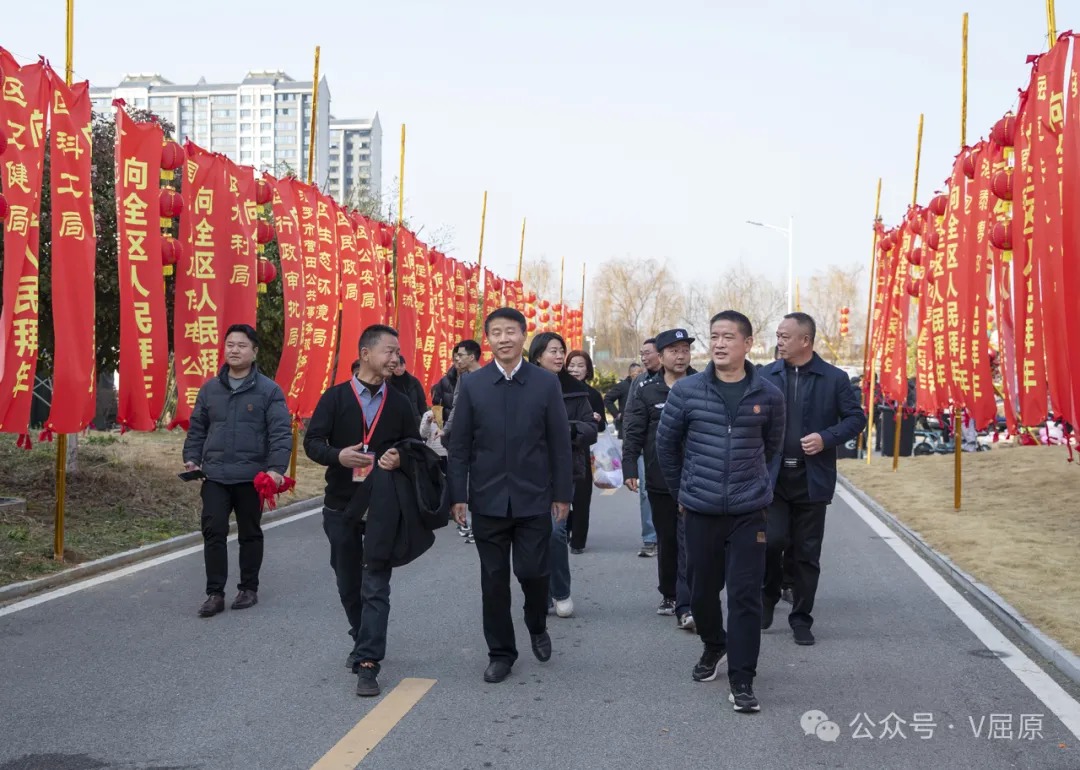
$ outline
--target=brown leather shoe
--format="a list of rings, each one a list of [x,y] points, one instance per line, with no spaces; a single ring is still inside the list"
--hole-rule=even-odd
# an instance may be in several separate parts
[[[198,613],[200,617],[208,618],[224,611],[224,597],[217,594],[212,594],[207,597],[205,602],[201,605]]]
[[[239,591],[236,598],[230,607],[235,610],[247,609],[255,605],[258,601],[256,592],[244,589]]]

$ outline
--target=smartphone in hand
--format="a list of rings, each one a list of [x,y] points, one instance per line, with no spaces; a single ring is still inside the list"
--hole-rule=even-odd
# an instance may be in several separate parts
[[[201,469],[197,470],[183,472],[178,474],[178,477],[185,482],[195,480],[206,479],[205,473]]]

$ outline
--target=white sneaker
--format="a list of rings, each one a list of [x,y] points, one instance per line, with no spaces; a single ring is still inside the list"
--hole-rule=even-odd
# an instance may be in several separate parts
[[[561,618],[568,618],[572,616],[574,608],[572,597],[568,597],[564,600],[555,600],[555,608],[557,616]]]

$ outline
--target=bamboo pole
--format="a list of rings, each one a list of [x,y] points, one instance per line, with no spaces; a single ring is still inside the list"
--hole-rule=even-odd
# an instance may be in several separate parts
[[[1055,0],[1046,0],[1046,8],[1048,28],[1048,49],[1053,47],[1057,38],[1056,25]]]
[[[482,286],[483,276],[483,252],[486,218],[487,191],[485,189],[483,198],[480,237],[479,244],[477,270],[476,279],[478,291],[478,301],[477,316],[475,324],[475,337],[479,339],[483,323],[483,312],[486,283]]]
[[[864,363],[863,370],[866,371],[869,364],[869,382],[864,384],[867,389],[868,428],[866,433],[867,449],[867,463],[869,464],[872,453],[873,417],[873,362],[870,352],[873,301],[875,286],[875,271],[877,263],[877,226],[880,219],[880,206],[882,181],[880,177],[877,186],[872,244],[871,271],[869,277],[869,286],[866,331],[864,343]],[[863,437],[861,433],[858,438],[859,451],[862,447]]]
[[[924,120],[924,114],[920,114],[918,130],[917,146],[915,170],[912,198],[912,206],[917,205],[919,179]],[[901,404],[898,403],[895,416],[895,428],[892,471],[896,472],[898,470],[903,409]],[[905,383],[907,378],[906,360],[904,365]],[[902,291],[906,291],[906,287],[900,287]]]
[[[953,410],[954,428],[954,509],[960,511],[962,498],[962,471],[961,410],[954,400]],[[962,33],[962,99],[961,122],[961,149],[966,145],[967,95],[968,67],[968,13],[964,12],[963,16]]]
[[[523,251],[525,236],[526,222],[526,218],[523,218],[519,251],[519,258],[517,272],[517,281],[520,283],[522,279],[523,259]]]
[[[68,438],[66,434],[60,434],[56,441],[54,531],[54,560],[63,562],[65,546],[65,511]],[[73,78],[73,30],[74,0],[66,0],[66,49],[65,82],[70,88]]]
[[[315,145],[317,134],[317,114],[320,54],[321,50],[320,46],[316,46],[315,51],[312,98],[310,114],[310,131],[308,153],[307,184],[312,185],[314,177],[314,163]],[[294,414],[292,428],[292,443],[289,467],[289,477],[295,479],[297,475],[297,466],[299,439],[300,419]],[[289,492],[295,495],[295,488]]]

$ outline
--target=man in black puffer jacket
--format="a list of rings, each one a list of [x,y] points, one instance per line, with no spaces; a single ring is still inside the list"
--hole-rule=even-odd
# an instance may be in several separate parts
[[[696,681],[713,681],[729,651],[728,677],[731,690],[730,699],[737,712],[755,712],[761,710],[752,688],[760,646],[761,596],[766,546],[765,510],[774,496],[768,462],[782,450],[785,424],[785,402],[780,390],[765,380],[745,358],[753,346],[752,325],[743,314],[729,310],[715,315],[710,322],[710,349],[712,361],[702,372],[675,383],[668,396],[656,435],[656,451],[668,486],[684,514],[688,557],[694,576],[691,592],[691,610],[706,649],[692,674]],[[728,594],[728,634],[725,634],[719,593],[726,583]]]

